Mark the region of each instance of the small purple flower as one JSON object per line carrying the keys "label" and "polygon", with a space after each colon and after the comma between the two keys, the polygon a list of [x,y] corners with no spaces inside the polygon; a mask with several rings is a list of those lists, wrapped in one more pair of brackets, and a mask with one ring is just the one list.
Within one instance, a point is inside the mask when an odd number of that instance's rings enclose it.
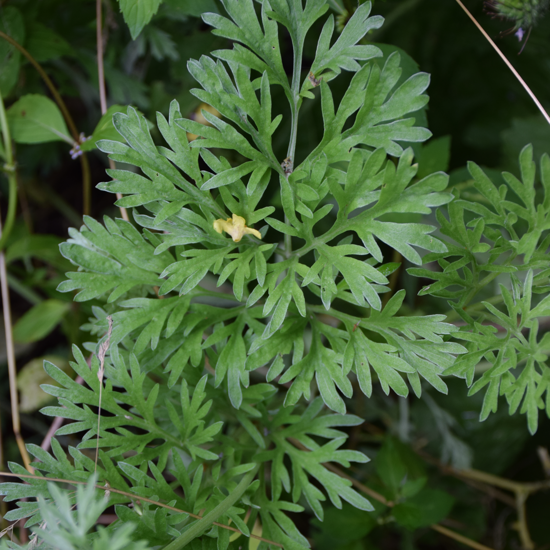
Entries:
{"label": "small purple flower", "polygon": [[521,27],[516,31],[515,36],[519,39],[517,40],[522,43],[525,32]]}
{"label": "small purple flower", "polygon": [[78,158],[78,157],[82,155],[82,152],[80,148],[80,145],[76,144],[75,145],[70,151],[70,155],[72,160],[74,160]]}

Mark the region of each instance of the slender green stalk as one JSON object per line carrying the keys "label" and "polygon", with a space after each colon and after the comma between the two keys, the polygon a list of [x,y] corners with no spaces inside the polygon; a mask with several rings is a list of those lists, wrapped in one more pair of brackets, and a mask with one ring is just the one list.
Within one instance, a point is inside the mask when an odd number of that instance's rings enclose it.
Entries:
{"label": "slender green stalk", "polygon": [[[80,139],[78,131],[74,122],[61,96],[52,82],[42,67],[31,54],[16,41],[0,30],[0,37],[18,49],[29,61],[35,68],[52,94],[66,121],[71,134],[75,143],[78,144]],[[91,206],[91,176],[89,164],[86,154],[83,152],[80,157],[83,181],[83,214],[89,215]]]}
{"label": "slender green stalk", "polygon": [[232,493],[202,519],[195,522],[179,537],[165,547],[164,550],[178,550],[185,547],[186,545],[199,536],[214,523],[217,519],[226,514],[230,507],[238,501],[248,488],[252,482],[260,466],[257,465],[244,476]]}
{"label": "slender green stalk", "polygon": [[[469,306],[465,306],[465,311],[469,314],[485,309],[485,305],[481,302],[476,303]],[[446,313],[446,322],[451,323],[462,318],[453,308]],[[489,298],[483,301],[493,305],[497,305],[503,302],[503,298],[501,294]]]}
{"label": "slender green stalk", "polygon": [[[300,99],[299,95],[303,49],[303,39],[299,44],[293,43],[293,71],[291,87],[291,98],[290,102],[291,116],[291,130],[287,155],[287,159],[290,164],[290,172],[294,171],[295,155],[298,127],[298,121],[300,106]],[[290,235],[284,234],[284,242],[286,254],[286,258],[289,258],[292,253],[292,240]],[[285,214],[285,223],[290,224],[287,217]]]}
{"label": "slender green stalk", "polygon": [[[290,102],[291,116],[291,130],[287,155],[287,159],[290,164],[290,172],[294,170],[295,152],[297,139],[299,107],[300,101],[299,94],[302,58],[302,45],[298,45],[294,44],[294,51],[293,74],[291,88],[291,92],[292,98]],[[292,240],[290,235],[284,234],[284,241],[286,256],[288,259],[292,252]],[[289,225],[289,221],[285,214],[285,223]]]}
{"label": "slender green stalk", "polygon": [[8,209],[7,213],[6,222],[0,238],[0,250],[5,249],[5,244],[11,232],[15,219],[17,200],[17,185],[15,168],[11,143],[11,138],[5,110],[3,100],[0,94],[0,128],[3,136],[6,164],[5,162],[4,169],[8,179],[9,189]]}
{"label": "slender green stalk", "polygon": [[[472,299],[484,288],[498,276],[499,272],[491,272],[480,281],[479,280],[481,270],[475,260],[474,263],[474,271],[473,275],[477,278],[477,282],[469,292],[463,303],[463,309],[469,313],[485,307],[482,303],[473,304],[469,309],[468,306]],[[454,309],[447,313],[447,322],[453,321],[459,318],[459,316]],[[502,296],[498,295],[486,300],[494,305],[500,303],[502,300]],[[509,267],[517,256],[516,252],[509,257],[504,265]],[[519,240],[516,234],[514,239]]]}
{"label": "slender green stalk", "polygon": [[347,321],[357,325],[358,321],[365,320],[360,317],[347,314],[339,311],[333,308],[327,310],[322,306],[308,306],[308,310],[314,313],[323,314],[331,316],[343,322]]}
{"label": "slender green stalk", "polygon": [[292,170],[294,165],[294,160],[297,138],[299,109],[300,105],[300,99],[299,95],[302,59],[302,52],[303,48],[302,44],[294,45],[293,74],[291,87],[292,101],[290,105],[291,111],[291,131],[288,150],[287,153],[287,158],[290,159]]}

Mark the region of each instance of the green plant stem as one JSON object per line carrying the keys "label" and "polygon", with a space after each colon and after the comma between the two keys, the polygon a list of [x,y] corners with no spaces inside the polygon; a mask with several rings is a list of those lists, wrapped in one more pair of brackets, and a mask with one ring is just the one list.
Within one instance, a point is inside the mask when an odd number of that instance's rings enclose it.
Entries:
{"label": "green plant stem", "polygon": [[[61,96],[52,82],[44,70],[31,54],[16,41],[0,30],[0,37],[5,40],[21,52],[25,56],[38,72],[54,98],[64,117],[76,145],[80,142],[79,134],[75,124]],[[89,215],[91,206],[91,176],[89,164],[86,154],[83,151],[80,157],[83,182],[83,215]]]}
{"label": "green plant stem", "polygon": [[4,229],[0,238],[0,251],[4,249],[6,243],[14,224],[17,202],[17,184],[10,133],[3,101],[3,99],[0,94],[0,127],[3,137],[6,161],[5,166],[5,171],[7,176],[9,187],[8,210]]}
{"label": "green plant stem", "polygon": [[290,104],[291,110],[291,131],[287,153],[287,157],[290,161],[293,169],[294,165],[294,159],[297,139],[298,121],[298,115],[299,111],[297,103],[296,98],[293,98],[293,103]]}
{"label": "green plant stem", "polygon": [[287,156],[291,160],[293,170],[297,138],[299,109],[300,105],[300,99],[299,95],[302,59],[302,44],[298,45],[294,44],[293,61],[293,74],[291,88],[292,100],[290,105],[291,111],[291,131]]}
{"label": "green plant stem", "polygon": [[[453,309],[446,313],[446,322],[451,323],[459,319],[460,319],[460,315]],[[484,304],[480,302],[473,304],[464,310],[468,313],[472,313],[485,308]],[[502,295],[498,295],[487,299],[484,301],[493,305],[497,305],[503,301]]]}
{"label": "green plant stem", "polygon": [[[290,171],[292,172],[294,168],[295,152],[297,139],[299,107],[300,102],[299,93],[301,71],[302,55],[302,45],[298,45],[294,44],[293,74],[291,88],[291,99],[290,103],[291,115],[291,131],[289,140],[289,144],[287,152],[287,158],[290,163]],[[286,258],[289,258],[292,252],[292,239],[290,235],[284,234],[284,245],[286,254]],[[285,225],[290,223],[285,214]]]}
{"label": "green plant stem", "polygon": [[[473,274],[478,282],[471,288],[464,301],[462,307],[466,308],[470,302],[477,294],[481,290],[496,278],[500,274],[497,272],[491,272],[480,281],[479,282],[480,269],[476,261],[474,259],[474,272]],[[454,309],[447,313],[447,323],[459,318],[459,316]],[[502,301],[501,295],[500,295],[484,301],[494,304]],[[512,254],[507,260],[504,265],[507,266],[512,265],[512,263],[517,256],[517,254]],[[485,306],[481,303],[473,305],[469,312],[475,311],[474,308],[479,309],[483,309]],[[514,237],[517,241],[517,236]]]}
{"label": "green plant stem", "polygon": [[202,534],[207,529],[219,518],[227,513],[225,512],[238,501],[248,488],[252,482],[260,466],[256,465],[253,469],[248,472],[242,479],[232,493],[202,519],[195,522],[179,537],[165,547],[164,550],[178,550],[184,547],[193,540]]}
{"label": "green plant stem", "polygon": [[362,320],[362,318],[355,316],[350,315],[331,308],[327,310],[322,306],[309,306],[307,309],[314,313],[327,315],[335,318],[343,322],[350,322],[353,324],[355,324]]}

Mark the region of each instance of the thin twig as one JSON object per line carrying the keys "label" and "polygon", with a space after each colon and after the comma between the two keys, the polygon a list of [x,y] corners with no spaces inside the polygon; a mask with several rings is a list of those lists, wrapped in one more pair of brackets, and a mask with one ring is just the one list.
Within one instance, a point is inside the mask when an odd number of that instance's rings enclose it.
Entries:
{"label": "thin twig", "polygon": [[516,492],[516,497],[517,505],[516,505],[518,516],[518,523],[517,527],[521,542],[522,550],[533,550],[535,547],[530,535],[527,523],[526,506],[526,501],[529,495],[528,493],[520,492]]}
{"label": "thin twig", "polygon": [[[0,37],[7,41],[22,53],[36,69],[44,81],[59,107],[64,117],[76,145],[80,142],[79,134],[75,124],[61,96],[51,80],[41,66],[27,50],[16,41],[4,32],[0,31]],[[86,155],[83,151],[80,157],[83,182],[83,213],[89,216],[91,205],[91,177],[89,163]]]}
{"label": "thin twig", "polygon": [[455,0],[459,5],[494,49],[527,92],[548,123],[550,124],[550,117],[540,102],[530,88],[519,74],[517,71],[491,38],[466,7],[461,0]]}
{"label": "thin twig", "polygon": [[[133,501],[135,500],[145,502],[176,512],[185,514],[195,519],[202,520],[201,516],[154,500],[107,486],[96,484],[94,488],[107,492],[115,493],[127,497]],[[70,480],[43,476],[19,474],[0,472],[0,476],[25,479],[34,479],[40,481],[45,481],[61,483],[66,483],[72,485],[87,485],[88,483],[84,481]],[[250,533],[250,537],[265,543],[281,548],[283,548],[282,544],[266,539],[252,533]],[[215,521],[211,524],[232,531],[236,533],[243,534],[239,529]],[[0,532],[0,537],[5,533]]]}
{"label": "thin twig", "polygon": [[[107,106],[105,82],[104,70],[103,51],[102,15],[102,0],[96,0],[96,41],[97,55],[98,75],[99,91],[101,112],[103,116],[107,110]],[[129,222],[129,217],[126,208],[122,207],[119,207],[123,219]],[[109,165],[112,170],[117,168],[115,162],[109,158]],[[116,193],[117,200],[122,199],[122,193]]]}
{"label": "thin twig", "polygon": [[[13,338],[11,318],[11,312],[7,279],[7,273],[4,252],[0,250],[0,279],[2,299],[4,323],[9,379],[12,420],[12,425],[17,444],[26,469],[31,473],[34,473],[34,469],[30,465],[30,459],[20,432],[20,422],[18,402],[18,397],[16,381],[16,365]],[[0,219],[0,237],[2,230],[2,225]]]}
{"label": "thin twig", "polygon": [[516,503],[514,498],[489,484],[463,476],[460,471],[449,465],[444,464],[436,458],[419,449],[415,449],[415,452],[427,462],[436,466],[445,474],[454,476],[478,490],[484,492],[490,496],[500,501],[515,509]]}
{"label": "thin twig", "polygon": [[[534,548],[534,544],[530,536],[527,521],[525,503],[530,494],[542,490],[546,490],[550,489],[550,480],[545,480],[538,482],[518,482],[499,477],[482,471],[471,469],[464,469],[462,470],[451,467],[438,464],[442,470],[466,481],[476,482],[496,487],[510,491],[514,493],[516,499],[510,499],[505,495],[494,495],[498,498],[516,509],[518,517],[518,531],[522,546],[526,550],[530,550]],[[437,460],[424,453],[417,451],[417,453],[425,459],[432,462],[437,463]]]}
{"label": "thin twig", "polygon": [[539,482],[531,482],[525,483],[509,480],[483,472],[475,470],[457,470],[458,475],[466,478],[480,481],[514,492],[516,501],[515,505],[518,517],[518,531],[520,538],[522,547],[526,550],[532,550],[534,545],[529,532],[525,504],[529,495],[537,491],[550,489],[550,480],[546,480]]}
{"label": "thin twig", "polygon": [[438,524],[429,526],[434,530],[465,545],[478,550],[494,550],[489,547],[477,542]]}
{"label": "thin twig", "polygon": [[97,466],[99,450],[100,427],[101,413],[102,395],[104,371],[104,366],[105,356],[110,344],[110,340],[112,332],[112,317],[107,315],[108,327],[108,331],[105,340],[101,343],[98,354],[98,358],[100,363],[99,369],[97,374],[100,386],[99,397],[98,419],[97,428],[96,451],[94,473],[97,469]]}
{"label": "thin twig", "polygon": [[522,493],[528,495],[537,491],[550,489],[550,480],[546,480],[538,482],[518,482],[499,477],[482,471],[471,469],[467,469],[461,470],[449,467],[459,476],[479,481],[517,493]]}
{"label": "thin twig", "polygon": [[530,494],[542,490],[546,490],[550,489],[550,480],[546,480],[538,482],[518,482],[499,477],[482,471],[471,469],[466,469],[462,470],[440,464],[436,459],[422,452],[416,452],[425,459],[436,464],[445,472],[471,483],[479,483],[485,486],[484,490],[490,494],[492,486],[513,492],[516,499],[512,499],[496,490],[492,489],[494,496],[514,508],[515,508],[518,516],[518,531],[520,538],[522,547],[526,550],[530,550],[534,548],[534,544],[530,536],[527,521],[525,503]]}

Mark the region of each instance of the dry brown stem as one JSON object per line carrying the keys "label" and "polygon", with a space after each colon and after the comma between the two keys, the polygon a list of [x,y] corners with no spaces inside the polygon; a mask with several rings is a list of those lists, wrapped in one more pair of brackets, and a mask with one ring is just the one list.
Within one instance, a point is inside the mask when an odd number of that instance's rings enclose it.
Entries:
{"label": "dry brown stem", "polygon": [[[34,471],[30,465],[30,461],[20,429],[20,421],[16,380],[17,376],[15,355],[13,339],[10,302],[7,278],[7,273],[4,252],[0,250],[0,280],[5,333],[7,359],[9,380],[12,421],[12,427],[23,462],[27,470],[33,475]],[[2,232],[1,219],[0,221],[0,237]]]}

